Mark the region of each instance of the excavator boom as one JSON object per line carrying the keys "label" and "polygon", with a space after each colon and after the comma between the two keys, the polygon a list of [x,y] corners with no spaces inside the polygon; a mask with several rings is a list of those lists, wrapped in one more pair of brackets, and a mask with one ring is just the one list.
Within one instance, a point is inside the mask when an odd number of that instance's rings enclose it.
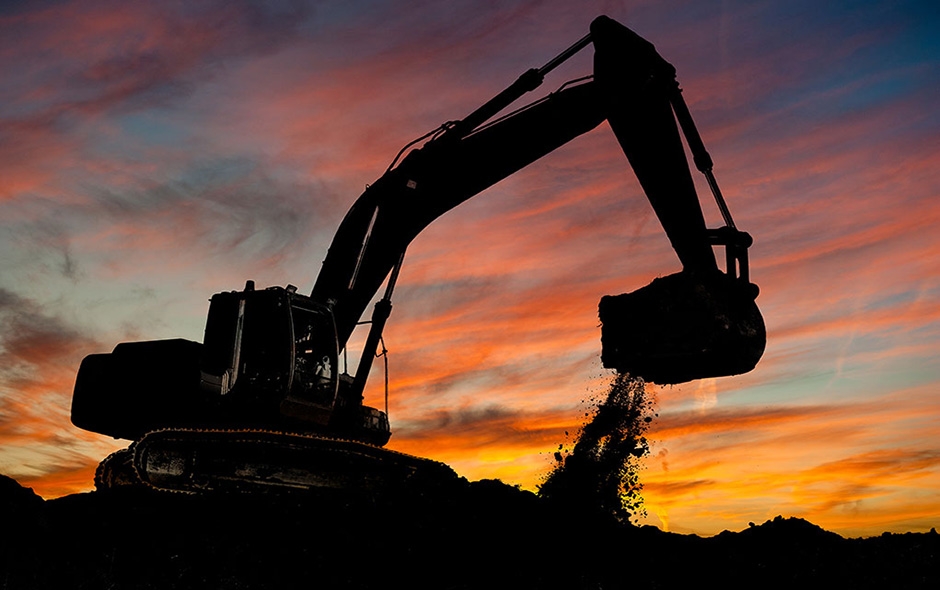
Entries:
{"label": "excavator boom", "polygon": [[[682,263],[685,279],[654,287],[648,297],[607,299],[602,307],[604,366],[628,371],[661,383],[676,383],[707,376],[728,375],[749,371],[761,356],[764,346],[763,325],[753,300],[757,292],[746,276],[748,236],[735,228],[719,191],[715,195],[728,225],[720,231],[707,229],[675,119],[677,114],[700,167],[707,165],[709,181],[717,192],[710,161],[681,96],[674,68],[660,56],[652,45],[622,25],[604,16],[593,21],[590,33],[541,69],[529,69],[512,85],[465,118],[446,127],[369,186],[347,214],[336,233],[311,295],[332,307],[341,349],[383,281],[401,260],[409,243],[426,227],[444,213],[607,120]],[[501,119],[485,122],[543,80],[541,76],[590,42],[595,45],[594,79],[570,85]],[[724,245],[729,251],[727,275],[736,280],[720,280],[712,245]],[[717,310],[728,320],[727,330],[700,316]],[[629,346],[635,332],[647,333],[642,350]],[[648,302],[664,299],[666,311],[650,315]],[[746,329],[735,323],[738,318],[747,318]],[[655,369],[643,366],[654,357]],[[374,347],[363,354],[367,364]],[[683,329],[693,323],[700,331]],[[693,308],[699,313],[680,313]]]}
{"label": "excavator boom", "polygon": [[[708,272],[717,270],[706,227],[672,111],[669,92],[678,90],[674,69],[658,55],[650,44],[610,18],[596,18],[588,35],[543,68],[526,71],[515,83],[462,120],[450,125],[371,184],[351,208],[336,233],[311,294],[317,301],[332,302],[340,343],[344,342],[409,243],[426,227],[444,213],[575,138],[608,121],[686,270]],[[524,93],[540,84],[543,71],[553,67],[591,40],[595,47],[595,73],[592,80],[568,86],[510,115],[485,125],[487,120]]]}

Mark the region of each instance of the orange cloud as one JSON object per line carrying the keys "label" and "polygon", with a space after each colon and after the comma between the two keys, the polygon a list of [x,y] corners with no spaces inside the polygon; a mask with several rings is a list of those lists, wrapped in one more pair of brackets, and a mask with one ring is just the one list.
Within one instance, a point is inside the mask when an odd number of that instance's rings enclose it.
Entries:
{"label": "orange cloud", "polygon": [[[799,516],[846,535],[877,535],[889,521],[884,516],[891,506],[904,506],[904,521],[891,530],[926,530],[935,525],[936,500],[916,490],[930,490],[940,479],[937,450],[932,447],[938,433],[937,426],[924,418],[938,411],[929,387],[904,391],[872,402],[796,408],[771,408],[767,410],[689,412],[674,416],[666,414],[654,422],[649,435],[656,442],[641,479],[646,484],[645,497],[651,512],[666,518],[676,530],[713,534],[734,524],[741,529],[748,520],[759,521],[779,514]],[[689,522],[690,514],[698,514],[696,528],[690,529],[674,523]],[[891,451],[878,445],[891,445]]]}

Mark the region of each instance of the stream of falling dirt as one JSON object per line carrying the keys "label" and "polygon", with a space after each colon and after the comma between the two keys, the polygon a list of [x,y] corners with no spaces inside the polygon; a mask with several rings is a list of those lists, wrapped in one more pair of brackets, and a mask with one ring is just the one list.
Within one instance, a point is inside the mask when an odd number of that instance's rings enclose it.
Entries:
{"label": "stream of falling dirt", "polygon": [[598,404],[593,418],[583,426],[572,451],[562,455],[562,447],[555,454],[556,464],[539,489],[539,495],[575,508],[598,509],[615,517],[624,522],[630,522],[632,517],[645,516],[639,478],[642,458],[649,454],[649,446],[645,434],[655,414],[653,398],[647,393],[644,380],[625,374],[618,374],[612,379],[606,398]]}

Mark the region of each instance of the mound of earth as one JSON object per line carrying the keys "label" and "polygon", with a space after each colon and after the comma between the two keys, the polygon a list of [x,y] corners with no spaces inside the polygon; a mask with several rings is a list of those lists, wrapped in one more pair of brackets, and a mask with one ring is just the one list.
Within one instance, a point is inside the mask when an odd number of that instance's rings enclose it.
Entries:
{"label": "mound of earth", "polygon": [[78,494],[45,501],[8,478],[0,478],[0,506],[5,516],[0,553],[0,588],[392,588],[663,588],[714,583],[726,587],[799,587],[828,585],[857,588],[940,587],[940,537],[937,533],[893,535],[864,539],[846,539],[799,519],[780,517],[740,532],[725,532],[711,538],[665,533],[651,527],[632,527],[582,507],[564,506],[494,480],[461,482],[445,492],[422,493],[417,490],[379,497],[301,494],[274,496],[218,495],[211,497],[134,491]]}

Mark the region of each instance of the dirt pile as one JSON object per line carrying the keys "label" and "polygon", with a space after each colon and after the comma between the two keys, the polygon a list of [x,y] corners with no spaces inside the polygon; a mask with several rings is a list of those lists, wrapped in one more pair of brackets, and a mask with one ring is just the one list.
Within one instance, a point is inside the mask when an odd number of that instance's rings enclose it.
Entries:
{"label": "dirt pile", "polygon": [[555,455],[556,465],[539,489],[539,495],[550,501],[567,505],[573,509],[596,509],[623,522],[629,522],[631,517],[643,514],[642,485],[638,479],[642,458],[650,452],[645,434],[654,416],[654,405],[646,390],[644,380],[625,374],[618,374],[612,379],[606,397],[597,407],[593,418],[582,427],[572,452],[563,455],[561,448]]}

